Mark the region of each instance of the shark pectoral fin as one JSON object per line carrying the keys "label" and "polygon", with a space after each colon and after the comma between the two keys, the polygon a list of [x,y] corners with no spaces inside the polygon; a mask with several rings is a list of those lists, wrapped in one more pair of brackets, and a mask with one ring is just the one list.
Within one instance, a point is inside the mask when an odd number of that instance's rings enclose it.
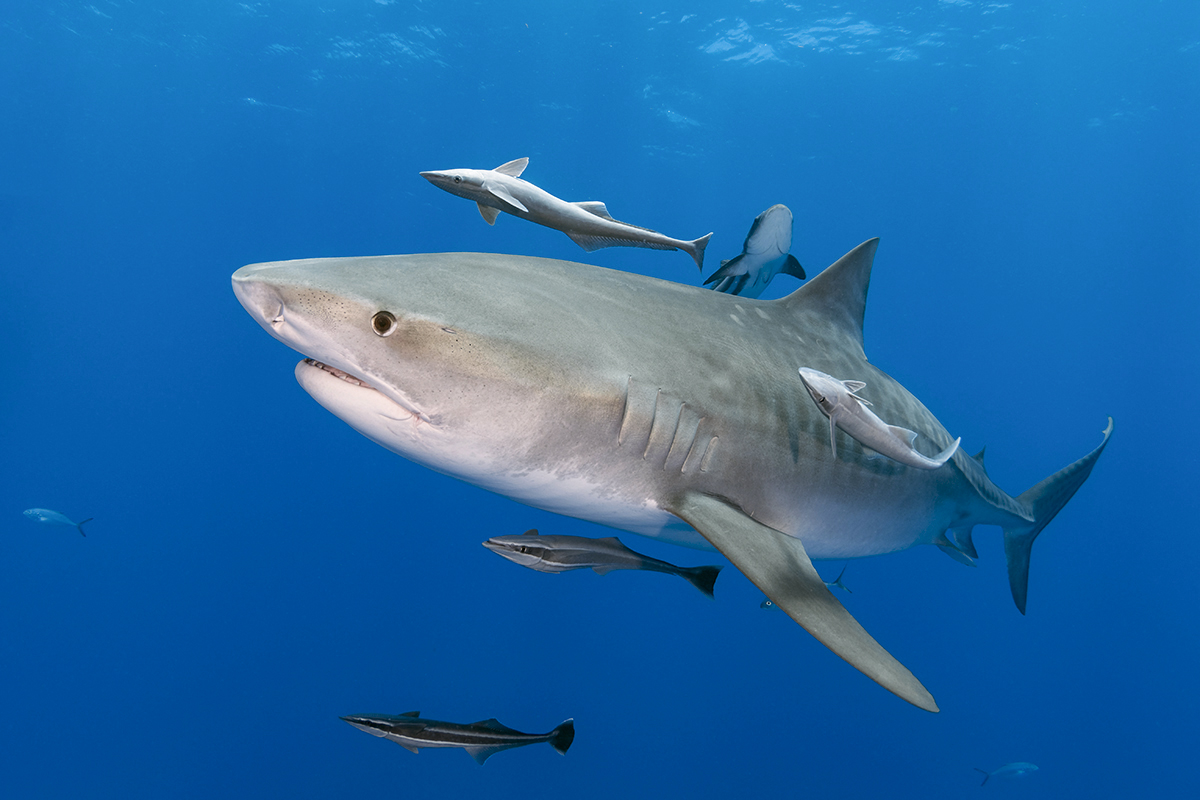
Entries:
{"label": "shark pectoral fin", "polygon": [[805,280],[807,276],[799,261],[793,255],[788,254],[780,271],[785,274],[790,275],[802,280]]}
{"label": "shark pectoral fin", "polygon": [[493,171],[513,177],[519,177],[527,166],[529,160],[526,156],[511,161],[497,167]]}
{"label": "shark pectoral fin", "polygon": [[482,217],[490,225],[494,225],[500,213],[499,209],[479,203],[477,203],[478,208]]}
{"label": "shark pectoral fin", "polygon": [[524,212],[528,212],[528,208],[510,193],[507,188],[500,184],[489,181],[483,182],[483,189],[488,192],[494,197]]}
{"label": "shark pectoral fin", "polygon": [[669,505],[668,509],[696,529],[777,605],[811,634],[845,660],[885,688],[918,707],[935,712],[939,709],[932,696],[912,674],[873,639],[829,591],[810,561],[800,541],[759,523],[741,511],[719,499],[695,492],[688,492]]}
{"label": "shark pectoral fin", "polygon": [[614,219],[609,213],[604,203],[600,201],[580,201],[573,204],[598,217],[610,220]]}

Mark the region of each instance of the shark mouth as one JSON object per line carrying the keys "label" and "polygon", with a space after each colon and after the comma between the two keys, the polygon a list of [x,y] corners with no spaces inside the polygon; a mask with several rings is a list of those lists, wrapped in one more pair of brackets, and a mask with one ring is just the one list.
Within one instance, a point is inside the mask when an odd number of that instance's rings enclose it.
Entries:
{"label": "shark mouth", "polygon": [[344,381],[353,385],[375,390],[373,386],[351,374],[338,369],[311,358],[305,358],[303,360],[307,365],[318,368]]}

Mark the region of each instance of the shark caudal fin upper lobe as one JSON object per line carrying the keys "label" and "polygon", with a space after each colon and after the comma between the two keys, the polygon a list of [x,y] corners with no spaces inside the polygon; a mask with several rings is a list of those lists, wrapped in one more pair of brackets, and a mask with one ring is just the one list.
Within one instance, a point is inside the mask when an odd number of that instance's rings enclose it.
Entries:
{"label": "shark caudal fin upper lobe", "polygon": [[718,566],[699,566],[701,567],[682,568],[679,574],[707,596],[711,598],[714,597],[715,582],[722,567]]}
{"label": "shark caudal fin upper lobe", "polygon": [[1033,521],[1029,523],[1007,526],[1003,530],[1004,544],[1011,591],[1018,609],[1024,614],[1026,607],[1029,566],[1032,545],[1037,536],[1065,505],[1086,480],[1110,439],[1113,429],[1113,421],[1110,416],[1101,444],[1085,456],[1045,479],[1016,498],[1016,502],[1030,509]]}
{"label": "shark caudal fin upper lobe", "polygon": [[573,718],[566,720],[558,726],[552,732],[552,738],[548,741],[554,749],[561,754],[565,755],[572,743],[575,735]]}

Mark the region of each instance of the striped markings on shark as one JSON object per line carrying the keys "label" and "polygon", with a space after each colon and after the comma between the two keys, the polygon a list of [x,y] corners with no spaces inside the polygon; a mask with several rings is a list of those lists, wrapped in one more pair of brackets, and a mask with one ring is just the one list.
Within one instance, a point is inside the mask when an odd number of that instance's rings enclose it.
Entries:
{"label": "striped markings on shark", "polygon": [[572,743],[575,735],[573,719],[568,719],[546,734],[529,734],[507,727],[494,718],[466,724],[449,722],[420,717],[420,712],[413,711],[395,715],[349,715],[340,718],[356,728],[377,737],[388,739],[415,753],[424,748],[463,748],[481,765],[493,754],[509,749],[547,741],[558,753],[565,755]]}
{"label": "striped markings on shark", "polygon": [[38,508],[32,508],[24,511],[23,514],[28,518],[34,521],[46,524],[59,525],[76,528],[81,536],[87,537],[82,527],[86,523],[92,521],[93,518],[88,518],[76,523],[61,513],[53,510]]}
{"label": "striped markings on shark", "polygon": [[494,225],[500,211],[564,233],[588,253],[608,247],[624,246],[665,250],[681,250],[690,254],[702,270],[705,249],[712,233],[690,241],[672,238],[656,231],[616,220],[610,215],[604,203],[599,201],[567,202],[520,178],[528,164],[529,158],[521,158],[503,164],[492,170],[460,169],[420,172],[421,176],[448,193],[474,201],[483,219],[490,225]]}
{"label": "striped markings on shark", "polygon": [[537,529],[530,529],[525,534],[493,537],[482,543],[484,547],[512,562],[536,571],[555,574],[572,570],[589,568],[601,576],[616,570],[637,570],[658,572],[678,576],[686,580],[707,596],[712,598],[716,578],[722,566],[681,567],[638,553],[627,547],[615,537],[595,538],[561,535],[539,536]]}

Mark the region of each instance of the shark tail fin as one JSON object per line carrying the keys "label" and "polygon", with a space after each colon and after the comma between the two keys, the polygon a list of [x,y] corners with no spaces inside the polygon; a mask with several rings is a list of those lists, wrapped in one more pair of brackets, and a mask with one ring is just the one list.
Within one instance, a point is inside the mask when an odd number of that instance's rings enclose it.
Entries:
{"label": "shark tail fin", "polygon": [[713,598],[715,582],[722,567],[718,566],[699,566],[701,567],[683,568],[679,574],[708,597]]}
{"label": "shark tail fin", "polygon": [[978,768],[974,768],[975,770],[984,774],[985,776],[981,784],[981,786],[985,785],[991,776],[991,774],[985,770]]}
{"label": "shark tail fin", "polygon": [[83,529],[83,525],[88,522],[92,521],[95,518],[87,518],[76,524],[76,526],[81,535],[82,536],[87,537]]}
{"label": "shark tail fin", "polygon": [[1028,576],[1031,551],[1035,539],[1072,497],[1088,477],[1107,444],[1113,431],[1113,421],[1110,417],[1100,445],[1083,457],[1040,482],[1016,498],[1017,502],[1030,509],[1034,521],[1004,527],[1003,536],[1010,586],[1015,603],[1023,615],[1026,609]]}
{"label": "shark tail fin", "polygon": [[696,262],[699,269],[703,270],[703,261],[706,248],[713,233],[710,233],[688,243],[690,246],[686,249],[692,256]]}
{"label": "shark tail fin", "polygon": [[554,749],[559,753],[565,755],[567,751],[573,742],[575,734],[573,719],[568,719],[563,722],[553,730],[549,742]]}

